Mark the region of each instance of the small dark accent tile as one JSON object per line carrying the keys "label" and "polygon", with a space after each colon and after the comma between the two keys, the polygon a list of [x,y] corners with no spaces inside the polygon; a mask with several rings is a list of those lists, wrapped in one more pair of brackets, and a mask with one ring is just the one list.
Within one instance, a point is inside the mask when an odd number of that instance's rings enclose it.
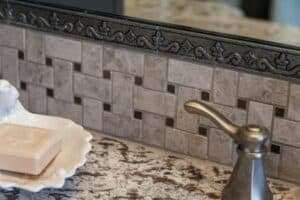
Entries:
{"label": "small dark accent tile", "polygon": [[74,71],[81,72],[81,64],[79,63],[73,63],[73,67]]}
{"label": "small dark accent tile", "polygon": [[271,144],[271,152],[276,154],[280,154],[281,150],[281,147],[280,146],[275,144]]}
{"label": "small dark accent tile", "polygon": [[242,99],[238,99],[237,102],[237,106],[238,108],[246,110],[247,108],[247,100]]}
{"label": "small dark accent tile", "polygon": [[166,118],[166,126],[170,127],[174,127],[174,119],[172,118],[168,118],[170,117]]}
{"label": "small dark accent tile", "polygon": [[18,58],[22,60],[24,60],[25,55],[24,57],[24,51],[19,50],[18,53]]}
{"label": "small dark accent tile", "polygon": [[50,97],[54,97],[54,93],[53,89],[47,88],[47,96]]}
{"label": "small dark accent tile", "polygon": [[142,77],[140,77],[136,76],[135,79],[135,85],[142,86],[143,85],[143,81]]}
{"label": "small dark accent tile", "polygon": [[201,99],[205,101],[209,101],[210,99],[210,93],[205,91],[202,91],[201,94]]}
{"label": "small dark accent tile", "polygon": [[205,127],[201,127],[201,125],[198,129],[198,133],[203,136],[207,136],[208,132],[208,129]]}
{"label": "small dark accent tile", "polygon": [[138,111],[134,111],[134,118],[137,119],[141,120],[142,118],[142,112]]}
{"label": "small dark accent tile", "polygon": [[75,96],[74,99],[74,103],[80,105],[82,104],[82,100],[81,97],[79,97]]}
{"label": "small dark accent tile", "polygon": [[110,80],[111,78],[111,72],[108,70],[103,70],[103,78],[106,79]]}
{"label": "small dark accent tile", "polygon": [[175,94],[176,90],[176,89],[175,85],[171,84],[169,84],[168,83],[167,88],[168,93]]}
{"label": "small dark accent tile", "polygon": [[46,57],[45,61],[47,66],[52,66],[52,59],[48,57]]}
{"label": "small dark accent tile", "polygon": [[27,89],[27,85],[26,82],[21,81],[20,84],[20,89],[25,91]]}
{"label": "small dark accent tile", "polygon": [[111,111],[111,105],[107,103],[104,103],[103,106],[104,111],[112,112]]}
{"label": "small dark accent tile", "polygon": [[285,114],[285,109],[283,108],[275,107],[275,116],[277,117],[284,118]]}

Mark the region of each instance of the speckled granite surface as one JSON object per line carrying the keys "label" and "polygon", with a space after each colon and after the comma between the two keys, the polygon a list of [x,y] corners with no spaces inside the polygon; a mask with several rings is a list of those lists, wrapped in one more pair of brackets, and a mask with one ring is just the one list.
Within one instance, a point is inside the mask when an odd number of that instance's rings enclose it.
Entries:
{"label": "speckled granite surface", "polygon": [[[14,199],[21,200],[92,200],[96,199],[109,200],[197,200],[220,199],[221,190],[226,182],[231,172],[228,168],[204,161],[199,160],[184,156],[175,154],[129,142],[111,138],[97,134],[93,141],[93,151],[88,155],[88,160],[84,167],[80,168],[74,177],[68,179],[63,189],[45,189],[38,193],[32,193],[21,190],[4,191],[0,189],[0,200],[10,200]],[[270,184],[274,193],[274,200],[296,200],[300,198],[300,187],[295,185],[271,180]]]}

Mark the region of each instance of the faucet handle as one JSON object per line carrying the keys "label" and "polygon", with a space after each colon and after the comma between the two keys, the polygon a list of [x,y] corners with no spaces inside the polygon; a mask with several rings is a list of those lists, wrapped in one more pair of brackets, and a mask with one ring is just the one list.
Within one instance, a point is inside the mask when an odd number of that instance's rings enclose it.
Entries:
{"label": "faucet handle", "polygon": [[269,136],[269,131],[265,127],[257,125],[246,124],[246,125],[240,127],[234,124],[226,118],[220,113],[210,106],[204,103],[195,100],[191,100],[184,103],[185,110],[190,113],[202,115],[210,119],[225,131],[228,135],[232,137],[234,141],[238,144],[240,150],[250,153],[256,153],[265,151],[265,144]]}

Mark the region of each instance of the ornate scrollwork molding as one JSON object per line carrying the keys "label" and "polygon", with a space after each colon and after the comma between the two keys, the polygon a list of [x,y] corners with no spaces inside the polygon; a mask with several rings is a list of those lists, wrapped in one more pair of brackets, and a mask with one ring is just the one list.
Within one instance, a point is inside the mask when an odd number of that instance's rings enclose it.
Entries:
{"label": "ornate scrollwork molding", "polygon": [[220,37],[214,37],[208,34],[206,38],[202,32],[200,37],[195,36],[199,32],[187,31],[181,32],[177,29],[165,28],[159,25],[151,26],[133,20],[135,24],[134,26],[131,20],[127,20],[121,19],[117,21],[113,18],[89,15],[83,13],[70,11],[65,11],[45,6],[41,7],[31,4],[12,1],[9,7],[3,2],[0,2],[0,21],[7,22],[27,27],[36,28],[41,30],[78,36],[92,39],[112,42],[150,50],[157,52],[161,52],[180,56],[199,61],[205,60],[210,62],[233,67],[233,68],[244,69],[251,71],[258,71],[267,75],[272,74],[277,76],[296,79],[300,79],[300,54],[290,54],[287,49],[279,50],[275,47],[265,45],[266,48],[260,49],[258,52],[258,47],[253,46],[253,42],[248,44],[247,41],[243,41],[243,45],[236,40],[227,38],[225,43]]}

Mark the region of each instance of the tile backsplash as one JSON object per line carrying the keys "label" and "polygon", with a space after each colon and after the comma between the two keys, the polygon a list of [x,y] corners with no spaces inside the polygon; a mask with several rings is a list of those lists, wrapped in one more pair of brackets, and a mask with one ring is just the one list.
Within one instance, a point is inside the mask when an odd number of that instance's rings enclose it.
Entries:
{"label": "tile backsplash", "polygon": [[31,111],[37,113],[54,115],[69,118],[86,127],[104,132],[116,136],[122,137],[174,151],[232,166],[236,159],[235,146],[230,138],[207,119],[199,116],[188,114],[183,107],[184,102],[190,99],[197,99],[208,103],[226,116],[236,124],[255,123],[263,125],[271,130],[272,136],[269,146],[270,151],[266,157],[266,163],[267,173],[271,176],[300,183],[300,85],[286,81],[217,67],[198,64],[146,52],[99,43],[62,37],[6,25],[0,25],[0,46],[1,74],[3,78],[8,80],[19,89],[20,99],[25,107]]}

